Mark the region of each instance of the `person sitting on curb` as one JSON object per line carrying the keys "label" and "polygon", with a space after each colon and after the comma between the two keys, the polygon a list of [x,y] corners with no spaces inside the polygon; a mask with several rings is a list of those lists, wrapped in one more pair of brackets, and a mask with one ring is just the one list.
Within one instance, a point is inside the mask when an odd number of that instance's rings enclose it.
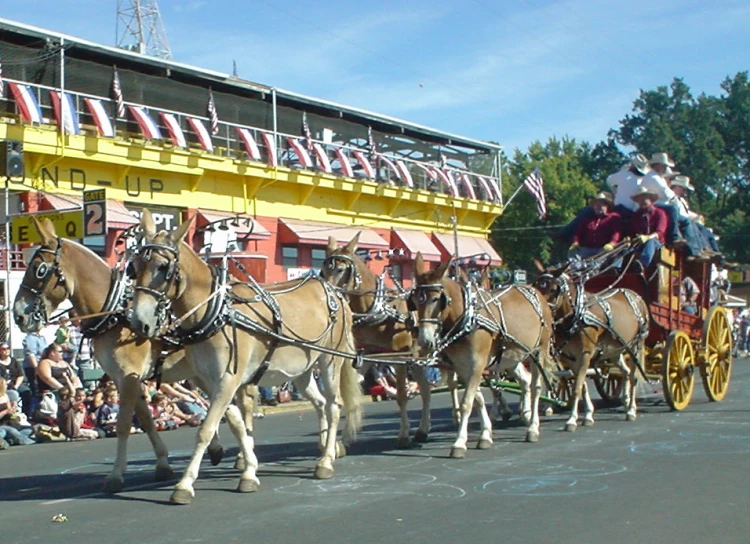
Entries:
{"label": "person sitting on curb", "polygon": [[656,193],[644,186],[640,186],[636,192],[630,197],[638,204],[639,208],[631,217],[631,228],[634,235],[643,244],[639,258],[639,262],[646,268],[650,265],[656,253],[665,243],[668,220],[667,213],[654,205],[658,197]]}
{"label": "person sitting on curb", "polygon": [[589,205],[594,211],[594,216],[583,219],[573,237],[573,242],[569,250],[569,258],[577,257],[584,259],[591,257],[603,251],[611,251],[621,238],[621,218],[618,213],[611,211],[612,201],[607,193],[601,192],[590,200]]}

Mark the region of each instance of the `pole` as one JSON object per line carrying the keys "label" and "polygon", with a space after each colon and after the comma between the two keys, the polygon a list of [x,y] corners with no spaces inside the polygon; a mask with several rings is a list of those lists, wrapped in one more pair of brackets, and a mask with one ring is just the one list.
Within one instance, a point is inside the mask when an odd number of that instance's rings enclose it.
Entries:
{"label": "pole", "polygon": [[458,241],[457,224],[457,220],[455,210],[455,206],[454,204],[453,214],[451,217],[451,222],[453,230],[454,244],[454,259],[453,263],[454,271],[454,278],[457,279],[459,278],[459,260],[458,262],[459,254]]}
{"label": "pole", "polygon": [[506,208],[516,196],[520,190],[524,187],[523,182],[515,191],[507,201],[504,206]]}
{"label": "pole", "polygon": [[5,219],[4,229],[5,239],[4,263],[5,269],[5,283],[3,292],[4,298],[3,313],[4,311],[7,329],[5,339],[12,348],[12,327],[10,317],[10,284],[11,270],[10,247],[11,242],[10,235],[10,213],[9,198],[10,194],[9,185],[10,176],[6,176],[4,189],[5,197],[4,211]]}

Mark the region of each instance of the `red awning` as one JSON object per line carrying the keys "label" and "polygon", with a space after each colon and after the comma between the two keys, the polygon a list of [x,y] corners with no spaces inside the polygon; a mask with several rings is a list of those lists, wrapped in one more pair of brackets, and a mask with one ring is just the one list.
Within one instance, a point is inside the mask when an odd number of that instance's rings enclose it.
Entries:
{"label": "red awning", "polygon": [[[458,235],[458,258],[475,258],[479,264],[489,264],[498,266],[502,264],[502,259],[486,238],[462,235]],[[434,232],[433,239],[441,250],[444,259],[448,259],[454,255],[454,235],[451,233],[440,233]]]}
{"label": "red awning", "polygon": [[406,258],[414,259],[417,253],[421,252],[423,259],[429,262],[440,262],[442,259],[441,252],[430,239],[429,235],[422,231],[403,229],[392,229],[391,234],[391,249],[404,249]]}
{"label": "red awning", "polygon": [[350,241],[356,234],[361,232],[359,239],[358,248],[387,250],[389,246],[388,242],[370,228],[353,225],[341,225],[337,224],[279,218],[279,239],[282,244],[303,244],[319,246],[327,245],[329,236],[334,238],[339,243],[345,243]]}
{"label": "red awning", "polygon": [[[139,223],[139,219],[133,216],[126,208],[122,202],[113,200],[107,200],[106,204],[107,214],[107,227],[114,229],[126,229]],[[77,196],[45,193],[43,197],[42,206],[42,211],[47,210],[64,211],[62,210],[82,209],[82,198]]]}
{"label": "red awning", "polygon": [[227,226],[232,229],[239,235],[243,236],[247,235],[247,239],[265,239],[271,236],[270,232],[266,229],[258,222],[254,220],[249,216],[242,214],[236,214],[220,211],[199,209],[197,226],[202,227],[212,223],[226,221]]}

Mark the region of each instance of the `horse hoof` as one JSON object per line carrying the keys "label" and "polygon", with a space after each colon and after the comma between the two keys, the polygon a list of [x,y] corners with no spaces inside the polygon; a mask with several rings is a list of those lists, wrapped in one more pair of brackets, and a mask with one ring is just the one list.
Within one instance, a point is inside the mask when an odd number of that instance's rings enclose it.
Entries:
{"label": "horse hoof", "polygon": [[627,415],[626,413],[626,421],[632,422],[636,420],[636,416],[637,415],[628,413]]}
{"label": "horse hoof", "polygon": [[346,456],[347,455],[347,451],[345,446],[343,442],[341,441],[337,441],[336,444],[336,458],[342,458]]}
{"label": "horse hoof", "polygon": [[478,441],[477,445],[477,449],[483,450],[491,448],[493,442],[487,439],[482,439]]}
{"label": "horse hoof", "polygon": [[582,423],[583,426],[588,427],[593,426],[594,424],[594,420],[592,419],[584,419]]}
{"label": "horse hoof", "polygon": [[218,448],[210,450],[208,452],[210,460],[212,466],[217,466],[222,460],[224,456],[224,451],[223,447],[219,446]]}
{"label": "horse hoof", "polygon": [[243,457],[237,457],[237,458],[234,465],[234,469],[243,473],[246,468],[246,464],[245,461]]}
{"label": "horse hoof", "polygon": [[453,446],[450,453],[450,457],[456,459],[464,458],[466,455],[466,448],[454,447]]}
{"label": "horse hoof", "polygon": [[331,479],[334,475],[334,470],[331,468],[320,466],[316,466],[314,473],[314,479]]}
{"label": "horse hoof", "polygon": [[415,442],[422,443],[426,443],[428,440],[428,435],[425,431],[418,430],[415,434],[413,439]]}
{"label": "horse hoof", "polygon": [[399,437],[397,440],[396,445],[397,449],[409,449],[411,445],[411,440],[407,437]]}
{"label": "horse hoof", "polygon": [[175,489],[170,498],[170,503],[178,505],[187,505],[191,503],[193,499],[193,495],[189,491],[182,489]]}
{"label": "horse hoof", "polygon": [[171,480],[174,476],[174,470],[169,466],[164,467],[157,467],[155,471],[155,481],[167,481]]}
{"label": "horse hoof", "polygon": [[530,431],[526,433],[526,442],[533,443],[535,443],[539,441],[539,433]]}
{"label": "horse hoof", "polygon": [[104,483],[104,491],[111,494],[118,493],[123,490],[124,484],[124,480],[117,478],[107,478]]}
{"label": "horse hoof", "polygon": [[567,423],[564,428],[565,431],[568,432],[574,432],[576,431],[577,425],[575,425],[577,424]]}
{"label": "horse hoof", "polygon": [[242,493],[250,493],[259,491],[261,485],[257,481],[249,479],[244,479],[239,482],[237,489],[237,492]]}

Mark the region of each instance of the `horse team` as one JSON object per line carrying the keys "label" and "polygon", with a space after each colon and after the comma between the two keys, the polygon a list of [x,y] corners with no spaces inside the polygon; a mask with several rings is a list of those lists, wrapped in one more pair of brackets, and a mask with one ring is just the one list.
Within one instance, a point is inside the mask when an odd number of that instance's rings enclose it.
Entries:
{"label": "horse team", "polygon": [[[43,242],[30,262],[14,304],[15,321],[23,331],[39,330],[62,300],[68,299],[79,316],[92,316],[83,321],[102,367],[117,383],[121,397],[116,461],[104,485],[111,492],[121,491],[127,462],[127,440],[134,410],[152,443],[157,460],[155,476],[159,481],[173,477],[165,446],[154,426],[139,384],[157,373],[169,381],[191,378],[212,398],[188,467],[171,496],[172,503],[187,504],[193,500],[201,460],[207,449],[214,465],[224,455],[216,434],[224,415],[240,447],[238,492],[259,490],[252,424],[252,385],[278,385],[291,380],[318,413],[320,456],[313,471],[316,478],[332,478],[334,460],[346,454],[346,444],[354,440],[362,418],[361,395],[355,362],[379,352],[400,354],[407,360],[429,360],[447,366],[466,386],[457,407],[458,432],[449,454],[456,459],[466,456],[469,416],[475,407],[482,423],[476,447],[483,450],[492,446],[492,425],[479,387],[486,373],[512,372],[522,388],[521,416],[527,426],[526,440],[533,443],[540,438],[539,401],[543,384],[549,384],[560,359],[575,375],[575,401],[565,429],[576,430],[579,398],[585,396],[584,424],[593,424],[593,409],[584,378],[590,365],[608,360],[619,366],[629,378],[624,393],[627,420],[634,421],[636,370],[642,361],[649,320],[647,306],[637,294],[620,288],[592,295],[564,267],[543,269],[536,285],[511,285],[492,290],[459,274],[450,278],[451,261],[430,270],[418,253],[415,259],[415,285],[408,291],[392,292],[356,254],[358,236],[340,248],[331,238],[321,274],[268,285],[238,281],[221,269],[205,263],[184,240],[191,223],[187,221],[174,231],[157,231],[149,211],[143,210],[138,243],[131,258],[133,287],[95,254],[77,242],[58,238],[50,221],[33,222]],[[407,407],[407,364],[397,365],[400,430],[397,445],[405,448],[411,441]],[[421,364],[413,364],[411,372],[420,385],[423,410],[414,441],[427,441],[430,430],[430,388]],[[346,415],[342,442],[337,439],[342,406]],[[313,378],[314,366],[320,370],[322,392]]]}

